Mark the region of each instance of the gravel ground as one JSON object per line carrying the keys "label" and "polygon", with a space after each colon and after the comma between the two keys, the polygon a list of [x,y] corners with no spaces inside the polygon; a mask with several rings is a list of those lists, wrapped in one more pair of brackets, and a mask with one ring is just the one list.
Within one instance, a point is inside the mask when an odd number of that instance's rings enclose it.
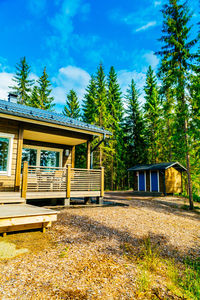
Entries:
{"label": "gravel ground", "polygon": [[[61,209],[57,222],[53,226],[45,235],[37,231],[11,234],[4,238],[0,238],[0,243],[3,241],[14,245],[19,249],[25,248],[29,251],[10,259],[2,259],[0,267],[0,299],[135,299],[148,299],[138,293],[138,277],[140,271],[134,261],[128,260],[125,254],[124,245],[131,245],[135,257],[139,252],[143,241],[149,237],[153,245],[158,245],[161,258],[173,258],[180,263],[184,257],[189,256],[193,258],[199,257],[200,251],[200,215],[196,212],[190,212],[183,209],[184,199],[172,197],[159,198],[141,197],[134,197],[131,193],[113,192],[105,195],[106,200],[124,204],[124,206]],[[167,290],[164,281],[165,275],[162,269],[153,288],[158,289],[160,294],[150,299],[179,299]]]}

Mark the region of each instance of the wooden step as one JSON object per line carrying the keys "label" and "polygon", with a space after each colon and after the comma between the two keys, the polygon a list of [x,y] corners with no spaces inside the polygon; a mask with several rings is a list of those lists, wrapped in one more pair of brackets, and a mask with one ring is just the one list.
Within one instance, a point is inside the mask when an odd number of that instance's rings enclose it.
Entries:
{"label": "wooden step", "polygon": [[26,202],[24,198],[21,198],[21,196],[19,192],[0,192],[0,204],[7,204],[16,203],[14,204],[20,203],[18,204],[24,203]]}
{"label": "wooden step", "polygon": [[13,203],[18,204],[22,203],[21,204],[27,203],[26,202],[24,198],[15,198],[13,199],[0,199],[0,204],[12,204]]}

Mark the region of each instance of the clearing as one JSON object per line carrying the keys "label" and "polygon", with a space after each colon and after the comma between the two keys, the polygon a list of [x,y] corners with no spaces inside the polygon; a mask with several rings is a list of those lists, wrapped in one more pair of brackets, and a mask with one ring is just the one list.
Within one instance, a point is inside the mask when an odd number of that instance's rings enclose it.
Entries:
{"label": "clearing", "polygon": [[[108,201],[113,201],[124,204],[124,206],[73,208],[63,209],[58,216],[58,221],[45,235],[38,231],[10,234],[5,238],[0,237],[0,255],[1,259],[0,272],[0,299],[110,299],[200,299],[200,293],[200,216],[198,208],[193,212],[186,210],[185,200],[177,197],[154,198],[133,196],[130,192],[110,192],[105,195]],[[6,249],[11,249],[12,254]]]}

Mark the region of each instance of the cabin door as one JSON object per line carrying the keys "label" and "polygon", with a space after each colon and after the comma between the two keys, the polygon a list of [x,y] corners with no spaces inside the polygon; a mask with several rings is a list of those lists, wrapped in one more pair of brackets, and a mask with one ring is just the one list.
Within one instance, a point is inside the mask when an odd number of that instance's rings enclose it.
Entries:
{"label": "cabin door", "polygon": [[138,179],[139,183],[139,191],[145,191],[145,175],[144,171],[140,171],[139,174],[139,181]]}
{"label": "cabin door", "polygon": [[156,192],[160,191],[158,189],[158,172],[156,171],[151,171],[151,190],[152,192]]}

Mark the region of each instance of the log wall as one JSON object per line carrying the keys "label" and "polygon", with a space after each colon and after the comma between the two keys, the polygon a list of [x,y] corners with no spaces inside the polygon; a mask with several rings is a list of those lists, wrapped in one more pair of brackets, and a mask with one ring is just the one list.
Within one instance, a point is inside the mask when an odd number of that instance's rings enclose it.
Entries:
{"label": "log wall", "polygon": [[16,121],[14,121],[6,119],[1,118],[0,121],[0,132],[5,133],[14,134],[13,144],[12,155],[11,172],[11,176],[7,176],[3,175],[0,176],[0,191],[12,191],[14,190],[15,180],[15,176],[17,157],[17,151],[18,141],[18,137],[19,127],[18,129],[19,123]]}

